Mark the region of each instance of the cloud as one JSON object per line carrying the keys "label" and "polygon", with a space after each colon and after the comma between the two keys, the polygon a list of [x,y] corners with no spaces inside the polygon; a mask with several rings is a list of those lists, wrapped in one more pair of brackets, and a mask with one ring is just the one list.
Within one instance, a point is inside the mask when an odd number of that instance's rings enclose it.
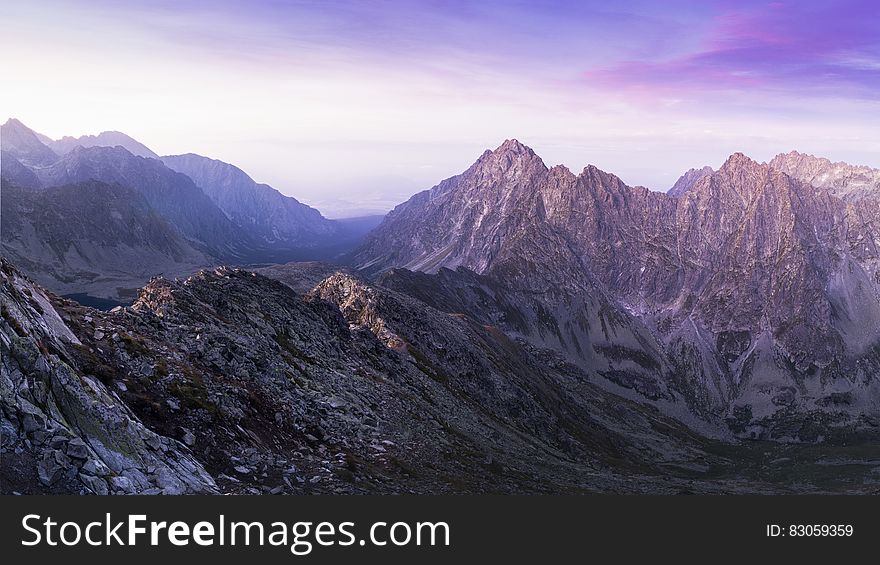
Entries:
{"label": "cloud", "polygon": [[728,91],[769,91],[794,93],[799,96],[839,96],[843,94],[858,98],[880,100],[880,3],[869,1],[846,1],[842,2],[780,2],[745,5],[724,3],[718,6],[719,11],[711,20],[703,43],[695,51],[672,57],[622,61],[589,69],[583,75],[584,82],[593,87],[618,89],[635,94],[665,94],[680,92],[695,94]]}
{"label": "cloud", "polygon": [[518,0],[388,2],[257,0],[198,2],[194,0],[32,0],[10,4],[0,15],[0,46],[8,56],[0,106],[32,127],[55,137],[121,129],[161,153],[197,152],[238,164],[254,177],[309,202],[371,198],[364,186],[390,202],[465,169],[480,152],[512,136],[531,144],[549,163],[564,163],[577,170],[590,161],[630,182],[664,189],[686,168],[720,163],[735,150],[763,159],[791,147],[844,160],[877,164],[880,105],[875,95],[880,64],[877,37],[878,8],[865,2],[775,4],[734,2],[625,0],[613,2]]}

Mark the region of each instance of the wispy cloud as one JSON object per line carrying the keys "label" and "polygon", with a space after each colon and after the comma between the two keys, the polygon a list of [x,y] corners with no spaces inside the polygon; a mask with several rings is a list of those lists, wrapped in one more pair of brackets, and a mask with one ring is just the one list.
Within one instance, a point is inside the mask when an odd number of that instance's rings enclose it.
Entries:
{"label": "wispy cloud", "polygon": [[880,90],[880,3],[852,0],[773,3],[749,1],[555,0],[412,1],[294,0],[31,0],[6,4],[0,12],[0,49],[6,56],[0,106],[38,130],[57,136],[121,129],[161,153],[197,152],[238,164],[257,178],[308,201],[344,199],[380,189],[390,199],[463,170],[483,150],[513,136],[531,144],[548,161],[579,169],[589,161],[621,175],[627,182],[665,189],[687,167],[719,164],[732,151],[744,151],[759,159],[793,148],[879,166]]}
{"label": "wispy cloud", "polygon": [[702,92],[768,90],[801,96],[846,95],[880,100],[880,4],[872,1],[815,2],[799,1],[763,3],[746,5],[740,2],[719,4],[716,16],[712,17],[703,44],[691,52],[671,57],[656,56],[651,58],[619,61],[609,65],[590,68],[582,75],[588,84],[602,88],[618,88],[638,93],[673,93],[698,94]]}

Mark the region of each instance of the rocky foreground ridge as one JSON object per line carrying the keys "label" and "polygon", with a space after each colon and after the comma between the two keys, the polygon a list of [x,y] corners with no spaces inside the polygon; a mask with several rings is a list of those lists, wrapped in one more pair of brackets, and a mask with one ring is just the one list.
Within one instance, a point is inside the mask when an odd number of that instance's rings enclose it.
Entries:
{"label": "rocky foreground ridge", "polygon": [[[612,394],[591,375],[554,352],[511,337],[475,314],[445,312],[410,295],[342,273],[330,274],[306,294],[254,272],[221,268],[176,281],[154,278],[132,306],[108,312],[91,310],[42,290],[3,259],[0,284],[2,364],[2,445],[0,481],[4,492],[161,493],[628,492],[767,492],[790,489],[768,477],[750,476],[728,435],[709,440],[649,405]],[[861,476],[828,486],[806,483],[799,488],[866,491],[872,487]]]}

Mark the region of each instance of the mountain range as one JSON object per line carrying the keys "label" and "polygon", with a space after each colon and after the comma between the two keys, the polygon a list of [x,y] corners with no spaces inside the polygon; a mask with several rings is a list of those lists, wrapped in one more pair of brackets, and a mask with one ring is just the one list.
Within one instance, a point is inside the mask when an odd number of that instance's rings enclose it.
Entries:
{"label": "mountain range", "polygon": [[86,135],[78,137],[65,136],[58,140],[53,140],[40,134],[36,135],[43,143],[59,155],[64,155],[79,147],[89,148],[94,147],[122,147],[135,156],[147,158],[159,159],[159,156],[142,143],[121,132],[115,131],[107,131],[94,135]]}
{"label": "mountain range", "polygon": [[[153,275],[162,273],[173,276],[190,274],[199,268],[218,264],[246,264],[288,261],[294,259],[328,259],[354,247],[379,218],[359,218],[335,221],[266,185],[257,183],[235,166],[193,154],[161,158],[141,143],[120,132],[104,132],[96,136],[67,137],[54,141],[31,130],[19,121],[11,118],[0,129],[5,221],[2,242],[4,251],[41,283],[58,292],[126,302]],[[113,219],[127,226],[137,238],[115,237],[109,245],[100,231],[80,230],[76,235],[68,233],[74,224],[100,225],[108,216],[107,202],[89,208],[67,206],[96,184],[106,185],[100,190],[115,190]],[[146,226],[144,214],[127,214],[146,205],[154,216]],[[32,230],[34,212],[40,212],[41,225]],[[85,200],[94,203],[95,194]]]}
{"label": "mountain range", "polygon": [[190,177],[236,225],[246,230],[266,245],[307,245],[322,238],[334,236],[338,228],[336,223],[323,217],[320,212],[301,203],[292,197],[286,196],[266,184],[258,184],[239,168],[223,162],[193,154],[161,157],[161,161],[169,168]]}
{"label": "mountain range", "polygon": [[[361,242],[343,227],[228,164],[195,155],[142,157],[123,145],[63,148],[12,121],[3,126],[3,256],[0,275],[3,446],[0,479],[20,492],[166,493],[717,492],[876,492],[880,408],[880,171],[791,152],[761,164],[738,152],[717,168],[690,169],[666,194],[631,185],[591,164],[577,174],[560,165],[548,167],[532,149],[513,139],[483,153],[468,169],[397,206]],[[284,260],[334,239],[346,265]],[[127,304],[101,311],[55,295],[94,291]],[[259,263],[246,268],[217,265]]]}
{"label": "mountain range", "polygon": [[[880,281],[878,274],[876,207],[879,195],[871,169],[836,165],[798,154],[777,157],[772,164],[760,164],[739,153],[731,156],[718,171],[688,172],[673,195],[631,186],[591,165],[577,176],[561,165],[549,169],[531,149],[511,139],[494,151],[487,151],[466,171],[394,208],[355,257],[356,267],[367,273],[395,272],[394,267],[433,273],[446,269],[473,271],[525,296],[541,296],[542,316],[525,300],[503,309],[502,327],[541,346],[550,345],[576,363],[658,402],[664,385],[685,401],[691,413],[726,420],[744,436],[809,438],[828,426],[846,429],[876,426],[880,401]],[[626,336],[613,348],[606,324],[598,324],[610,311],[625,329]],[[586,297],[595,303],[573,308],[572,301]]]}

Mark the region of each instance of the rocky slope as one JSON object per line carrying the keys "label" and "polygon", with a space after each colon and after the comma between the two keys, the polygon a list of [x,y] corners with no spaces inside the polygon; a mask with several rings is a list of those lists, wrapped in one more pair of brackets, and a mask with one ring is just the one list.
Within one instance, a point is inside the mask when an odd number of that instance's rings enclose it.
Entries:
{"label": "rocky slope", "polygon": [[410,297],[340,274],[331,275],[305,296],[259,274],[225,268],[199,274],[180,283],[157,278],[144,288],[134,306],[101,313],[46,294],[4,260],[0,336],[3,347],[3,488],[31,491],[196,492],[217,489],[227,492],[466,492],[663,491],[745,488],[739,481],[694,486],[692,479],[674,472],[678,465],[705,467],[722,459],[707,452],[705,442],[685,428],[636,403],[616,397],[593,385],[582,371],[547,352],[540,353],[466,316],[451,316]]}
{"label": "rocky slope", "polygon": [[0,459],[0,481],[4,493],[19,492],[81,493],[209,493],[217,491],[214,481],[183,444],[149,430],[117,395],[119,389],[101,381],[95,365],[83,365],[82,357],[93,359],[94,355],[69,328],[69,313],[56,311],[52,297],[21,275],[4,259],[0,259],[0,348],[0,425],[3,455]]}
{"label": "rocky slope", "polygon": [[[848,430],[875,427],[880,403],[880,301],[870,250],[859,255],[852,250],[853,229],[871,230],[871,225],[854,226],[846,203],[826,189],[814,187],[736,153],[716,173],[704,174],[677,198],[624,184],[621,180],[590,165],[577,177],[562,166],[548,169],[532,150],[511,139],[494,151],[487,151],[471,168],[395,208],[356,256],[356,264],[364,273],[378,273],[395,266],[429,272],[462,266],[498,279],[511,290],[530,293],[542,302],[559,303],[558,296],[608,297],[606,309],[645,325],[663,352],[650,354],[654,376],[686,398],[693,413],[723,417],[739,434],[816,439],[827,429]],[[580,363],[586,370],[597,370],[593,359]]]}
{"label": "rocky slope", "polygon": [[[761,445],[756,448],[706,439],[649,406],[612,394],[590,374],[551,350],[538,349],[480,318],[476,286],[444,284],[448,292],[435,308],[409,295],[341,273],[331,274],[306,294],[255,273],[223,267],[179,282],[156,278],[144,288],[134,306],[101,313],[46,293],[2,260],[0,336],[0,428],[0,491],[9,492],[179,493],[184,492],[266,493],[684,492],[871,492],[871,446],[850,446],[845,452]],[[317,266],[276,270],[299,288],[297,271],[312,277]],[[461,272],[467,281],[485,283],[478,275]],[[464,307],[475,312],[450,314],[443,310]],[[832,468],[822,462],[830,456],[840,463]],[[401,271],[402,277],[431,277]]]}

